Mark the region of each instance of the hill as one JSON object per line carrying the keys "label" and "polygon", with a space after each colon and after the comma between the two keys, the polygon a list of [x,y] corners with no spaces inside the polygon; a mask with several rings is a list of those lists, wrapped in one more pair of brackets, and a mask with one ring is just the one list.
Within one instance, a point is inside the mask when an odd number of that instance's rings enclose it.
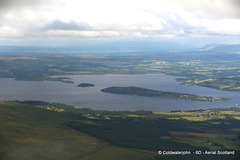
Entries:
{"label": "hill", "polygon": [[33,105],[11,102],[0,102],[0,159],[3,160],[21,160],[19,159],[30,160],[77,160],[81,159],[88,160],[99,159],[110,160],[114,159],[118,160],[123,159],[149,159],[137,150],[119,147],[109,144],[89,135],[71,128],[67,126],[74,118],[66,115],[61,112],[52,111],[47,109],[40,108]]}
{"label": "hill", "polygon": [[[219,160],[230,159],[234,160],[239,158],[240,143],[239,131],[240,125],[239,121],[240,113],[239,108],[219,109],[188,111],[178,111],[167,113],[144,111],[137,111],[133,112],[127,111],[98,111],[85,108],[81,109],[77,109],[63,104],[34,101],[27,101],[23,102],[0,102],[0,160],[17,160],[21,159],[28,160],[53,160],[57,159],[62,160],[121,160],[129,159],[133,160],[168,159],[206,159]],[[203,154],[207,151],[225,151],[230,154],[220,155]],[[196,151],[203,151],[202,155],[195,155]],[[172,151],[179,154],[167,154],[167,151]],[[166,154],[157,154],[163,152]],[[185,153],[191,154],[181,155]]]}
{"label": "hill", "polygon": [[205,45],[204,47],[199,50],[204,51],[208,51],[217,52],[221,52],[236,53],[240,53],[240,44],[231,45],[223,44],[208,44],[210,45]]}

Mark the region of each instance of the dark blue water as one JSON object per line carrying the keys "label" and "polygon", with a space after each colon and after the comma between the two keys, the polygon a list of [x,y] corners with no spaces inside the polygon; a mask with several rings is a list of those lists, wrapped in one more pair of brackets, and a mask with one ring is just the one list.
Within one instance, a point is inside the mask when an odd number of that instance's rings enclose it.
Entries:
{"label": "dark blue water", "polygon": [[[0,78],[0,100],[40,100],[52,102],[58,102],[72,105],[81,108],[85,107],[94,109],[105,110],[146,110],[159,111],[184,110],[199,109],[223,107],[239,107],[240,101],[240,92],[221,91],[219,90],[203,87],[186,85],[182,85],[174,80],[176,76],[160,75],[79,75],[69,76],[76,84],[65,84],[60,82],[44,81],[36,82],[38,81],[15,81],[14,79],[4,78]],[[205,102],[201,101],[196,101],[177,99],[132,96],[103,93],[99,90],[110,86],[134,86],[164,91],[176,92],[194,94],[205,96],[232,98],[232,100],[228,101]],[[76,87],[80,83],[91,83],[95,85],[94,87]]]}

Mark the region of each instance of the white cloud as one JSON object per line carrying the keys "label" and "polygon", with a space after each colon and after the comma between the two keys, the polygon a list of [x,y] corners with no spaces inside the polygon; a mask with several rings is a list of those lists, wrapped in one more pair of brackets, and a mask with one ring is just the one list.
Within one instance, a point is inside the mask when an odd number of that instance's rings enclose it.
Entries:
{"label": "white cloud", "polygon": [[238,0],[167,0],[105,0],[34,0],[23,0],[19,1],[11,0],[2,0],[0,3],[0,27],[0,35],[10,36],[35,37],[65,37],[82,37],[86,38],[101,37],[152,37],[173,38],[179,36],[187,36],[194,37],[205,36],[213,34],[226,35],[240,35],[240,12],[236,4],[240,4]]}
{"label": "white cloud", "polygon": [[114,31],[74,31],[58,30],[51,30],[47,32],[47,35],[51,37],[79,37],[83,38],[100,37],[114,37],[122,35],[118,32]]}
{"label": "white cloud", "polygon": [[13,28],[11,28],[6,26],[2,26],[1,28],[0,26],[0,37],[19,37],[23,36],[23,34],[20,30]]}
{"label": "white cloud", "polygon": [[49,23],[44,26],[43,29],[50,30],[91,30],[94,28],[90,27],[87,23],[80,22],[76,22],[72,21],[68,23],[60,21],[61,20],[56,20],[54,21]]}
{"label": "white cloud", "polygon": [[170,0],[168,1],[177,4],[186,10],[201,15],[218,18],[240,18],[240,9],[239,11],[240,1],[238,0],[198,0],[200,1],[194,0]]}
{"label": "white cloud", "polygon": [[204,25],[207,29],[213,33],[217,34],[240,35],[240,20],[228,19],[224,19],[222,20],[204,20],[202,21],[202,25]]}
{"label": "white cloud", "polygon": [[6,10],[17,7],[17,9],[20,5],[20,7],[29,6],[37,5],[42,2],[47,1],[45,0],[1,0],[0,3],[0,9],[2,10]]}

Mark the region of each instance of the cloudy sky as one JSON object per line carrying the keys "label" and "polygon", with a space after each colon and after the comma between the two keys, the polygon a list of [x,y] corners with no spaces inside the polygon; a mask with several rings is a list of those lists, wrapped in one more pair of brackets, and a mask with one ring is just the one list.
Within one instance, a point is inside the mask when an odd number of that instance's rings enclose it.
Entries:
{"label": "cloudy sky", "polygon": [[209,43],[240,43],[240,0],[0,0],[0,45],[51,45],[72,44],[80,43],[82,41],[132,41],[136,40],[147,41],[164,41],[189,44],[190,43],[202,45]]}

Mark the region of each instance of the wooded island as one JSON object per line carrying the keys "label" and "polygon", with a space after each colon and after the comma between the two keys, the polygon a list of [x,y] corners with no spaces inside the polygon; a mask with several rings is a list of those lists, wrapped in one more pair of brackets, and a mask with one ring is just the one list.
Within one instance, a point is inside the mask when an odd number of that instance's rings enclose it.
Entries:
{"label": "wooded island", "polygon": [[164,92],[156,90],[142,88],[133,86],[128,86],[130,87],[111,87],[100,90],[103,92],[109,93],[120,94],[136,96],[140,96],[155,97],[173,98],[177,98],[189,100],[206,101],[210,101],[208,102],[214,101],[227,100],[231,100],[228,98],[220,98],[204,96],[200,96],[192,94],[179,93],[171,92]]}

